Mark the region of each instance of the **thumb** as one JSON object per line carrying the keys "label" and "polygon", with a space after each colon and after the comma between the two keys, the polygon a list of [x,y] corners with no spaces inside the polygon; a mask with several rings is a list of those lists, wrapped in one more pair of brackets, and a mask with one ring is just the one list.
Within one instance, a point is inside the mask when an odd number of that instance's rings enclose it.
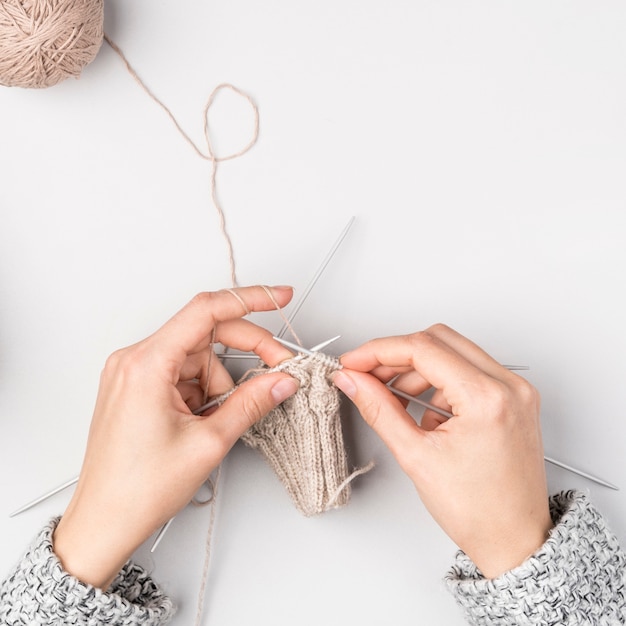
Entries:
{"label": "thumb", "polygon": [[344,368],[334,373],[332,382],[353,401],[366,423],[377,433],[393,454],[405,472],[418,456],[424,443],[425,433],[409,414],[399,399],[378,379],[370,374]]}
{"label": "thumb", "polygon": [[207,418],[207,422],[213,434],[229,448],[254,424],[289,397],[296,393],[299,387],[299,381],[285,373],[276,372],[257,376],[240,385],[228,398],[221,407]]}

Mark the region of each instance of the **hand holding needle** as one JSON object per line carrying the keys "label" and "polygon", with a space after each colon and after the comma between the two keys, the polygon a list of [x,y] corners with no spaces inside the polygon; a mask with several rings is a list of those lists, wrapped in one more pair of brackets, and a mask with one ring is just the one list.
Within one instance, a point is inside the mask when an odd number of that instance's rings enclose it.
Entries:
{"label": "hand holding needle", "polygon": [[[545,545],[557,520],[552,519],[542,444],[539,393],[527,380],[510,372],[477,345],[445,325],[437,324],[420,332],[371,340],[341,356],[342,368],[333,373],[333,381],[356,406],[361,416],[389,449],[401,468],[412,481],[422,502],[432,517],[485,578],[496,578],[522,564]],[[394,388],[399,387],[416,397],[434,387],[433,403],[450,411],[445,416],[426,409],[418,424],[403,405],[392,398],[386,383],[395,375]],[[551,543],[544,555],[555,548]],[[558,519],[559,511],[551,509]]]}
{"label": "hand holding needle", "polygon": [[[616,485],[589,473],[557,460],[548,456],[544,456],[545,461],[573,473],[606,487],[615,490],[620,490]],[[440,415],[448,419],[454,417],[453,414],[432,404],[422,399],[408,394],[396,388],[390,382],[387,386],[390,391],[396,395],[410,402],[415,403]],[[306,354],[312,354],[312,352],[283,339],[278,337],[273,337],[286,347],[295,351]],[[525,366],[503,366],[510,370],[528,369]]]}

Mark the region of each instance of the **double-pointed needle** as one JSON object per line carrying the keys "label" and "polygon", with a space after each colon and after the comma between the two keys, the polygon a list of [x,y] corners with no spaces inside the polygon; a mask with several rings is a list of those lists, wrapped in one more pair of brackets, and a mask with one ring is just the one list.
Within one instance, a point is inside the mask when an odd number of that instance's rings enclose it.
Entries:
{"label": "double-pointed needle", "polygon": [[[619,487],[607,481],[548,456],[544,456],[545,461],[596,483],[614,490],[619,490]],[[408,401],[416,403],[447,418],[453,418],[453,414],[419,398],[408,394],[388,384],[387,387],[392,393]],[[297,345],[280,338],[274,337],[279,343],[292,350],[302,353],[312,355],[313,353]],[[509,369],[528,369],[523,366],[505,366]]]}

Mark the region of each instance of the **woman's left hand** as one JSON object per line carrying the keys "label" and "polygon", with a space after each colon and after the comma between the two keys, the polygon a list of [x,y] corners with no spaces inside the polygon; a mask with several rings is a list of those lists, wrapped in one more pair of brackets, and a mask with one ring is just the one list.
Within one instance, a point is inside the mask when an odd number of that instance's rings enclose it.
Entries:
{"label": "woman's left hand", "polygon": [[[208,397],[225,392],[234,386],[231,378],[212,351],[214,342],[245,351],[252,351],[271,366],[293,355],[275,341],[270,332],[240,318],[248,312],[270,310],[276,307],[263,287],[248,287],[235,290],[247,308],[229,291],[199,294],[157,332],[135,345],[118,351],[109,357],[102,373],[84,461],[76,491],[55,532],[54,549],[66,570],[82,581],[106,589],[136,548],[187,504],[241,435],[254,423],[297,390],[298,382],[282,372],[252,378],[233,393],[223,405],[198,417],[192,414]],[[282,308],[293,296],[290,287],[273,287],[271,295]]]}

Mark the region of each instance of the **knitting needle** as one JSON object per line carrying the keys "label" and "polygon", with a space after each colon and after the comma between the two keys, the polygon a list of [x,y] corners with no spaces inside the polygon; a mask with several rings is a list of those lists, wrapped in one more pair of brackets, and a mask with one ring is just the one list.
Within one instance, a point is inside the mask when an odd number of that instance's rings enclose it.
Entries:
{"label": "knitting needle", "polygon": [[78,476],[72,479],[55,488],[51,491],[39,497],[18,509],[10,514],[9,517],[13,517],[35,506],[45,500],[53,496],[67,488],[73,485],[78,481]]}
{"label": "knitting needle", "polygon": [[[259,357],[255,353],[243,354],[219,353],[215,355],[219,358],[234,359],[254,359]],[[341,335],[336,336],[318,344],[310,349],[311,352],[316,352],[322,350],[326,347],[334,342],[339,339]]]}
{"label": "knitting needle", "polygon": [[[559,461],[547,456],[543,456],[545,461],[566,470],[604,486],[614,490],[619,490],[619,487],[609,482]],[[400,397],[409,401],[416,403],[437,413],[447,418],[453,418],[453,414],[449,412],[399,390],[392,386],[386,385],[391,392]],[[292,343],[276,337],[274,338],[280,343],[293,350],[296,350],[307,355],[307,350]]]}
{"label": "knitting needle", "polygon": [[150,553],[154,553],[159,544],[163,538],[169,527],[172,523],[176,517],[172,517],[168,522],[162,526],[157,535],[150,549]]}
{"label": "knitting needle", "polygon": [[316,272],[292,311],[288,317],[286,322],[277,334],[278,337],[282,337],[288,329],[289,325],[293,320],[299,311],[311,291],[343,241],[355,220],[355,216],[352,216],[335,242],[320,266]]}

